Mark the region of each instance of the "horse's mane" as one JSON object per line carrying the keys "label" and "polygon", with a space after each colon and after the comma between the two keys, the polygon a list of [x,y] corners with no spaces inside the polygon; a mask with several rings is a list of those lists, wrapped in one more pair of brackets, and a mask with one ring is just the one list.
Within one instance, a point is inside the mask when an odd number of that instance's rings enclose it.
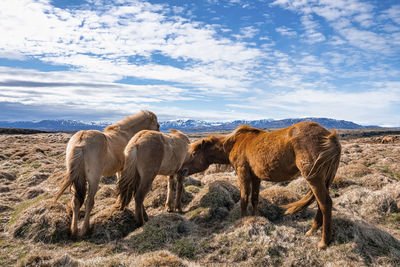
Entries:
{"label": "horse's mane", "polygon": [[133,122],[139,123],[141,121],[147,118],[149,118],[154,121],[157,121],[157,117],[156,116],[153,112],[146,110],[140,110],[142,111],[137,114],[133,115],[127,117],[120,121],[106,127],[104,131],[107,132],[114,131],[118,131],[122,130],[122,127],[126,125],[130,124]]}
{"label": "horse's mane", "polygon": [[264,130],[252,127],[248,125],[240,125],[231,133],[225,136],[225,138],[223,142],[224,150],[229,149],[230,146],[235,142],[237,137],[242,134],[247,133],[253,133],[257,134],[260,133],[265,132]]}
{"label": "horse's mane", "polygon": [[170,129],[168,130],[172,133],[183,133],[181,131],[174,129]]}
{"label": "horse's mane", "polygon": [[202,138],[198,140],[193,143],[192,144],[189,148],[189,153],[193,153],[195,149],[199,146],[208,145],[206,144],[211,144],[217,140],[219,140],[224,136],[220,136],[210,135],[208,137]]}

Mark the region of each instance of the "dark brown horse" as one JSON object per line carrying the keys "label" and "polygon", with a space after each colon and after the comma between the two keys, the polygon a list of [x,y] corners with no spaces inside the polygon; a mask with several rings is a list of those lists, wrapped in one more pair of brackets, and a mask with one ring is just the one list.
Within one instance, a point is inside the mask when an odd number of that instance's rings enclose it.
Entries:
{"label": "dark brown horse", "polygon": [[326,248],[331,236],[331,219],[332,201],[328,192],[328,188],[335,176],[340,161],[341,147],[335,131],[331,132],[314,122],[300,122],[290,127],[270,132],[244,125],[240,126],[228,136],[208,136],[192,144],[189,150],[190,158],[183,166],[180,173],[186,175],[204,171],[211,163],[232,164],[238,176],[241,194],[241,215],[246,217],[248,203],[251,193],[252,214],[257,215],[258,196],[261,180],[279,182],[290,180],[300,175],[305,178],[311,189],[301,200],[284,206],[287,210],[285,214],[290,214],[305,208],[317,199],[318,210],[311,228],[306,235],[310,235],[321,226],[323,225],[322,238],[318,248]]}

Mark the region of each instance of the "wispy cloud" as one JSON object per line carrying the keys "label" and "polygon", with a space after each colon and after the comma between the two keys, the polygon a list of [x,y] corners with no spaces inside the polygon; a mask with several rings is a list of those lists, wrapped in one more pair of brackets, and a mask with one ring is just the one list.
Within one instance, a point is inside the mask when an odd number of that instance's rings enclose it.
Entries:
{"label": "wispy cloud", "polygon": [[297,32],[290,28],[283,26],[279,26],[281,27],[277,27],[275,30],[279,33],[284,36],[292,37],[296,37],[297,36]]}
{"label": "wispy cloud", "polygon": [[[80,5],[69,8],[59,8],[51,0],[2,0],[0,4],[0,62],[4,67],[0,67],[0,113],[16,116],[44,116],[46,112],[39,112],[40,107],[52,114],[62,117],[62,112],[56,111],[58,107],[70,115],[78,116],[80,108],[86,118],[102,119],[108,114],[112,118],[125,114],[131,114],[141,109],[151,109],[163,118],[188,117],[219,120],[249,118],[277,118],[303,116],[326,116],[368,123],[368,118],[382,124],[400,124],[397,115],[400,111],[394,107],[400,103],[398,99],[400,71],[396,60],[400,51],[400,5],[380,7],[372,2],[353,0],[278,0],[270,4],[265,1],[254,2],[245,0],[219,1],[202,1],[182,4],[165,2],[158,4],[137,0],[90,0]],[[43,70],[34,64],[47,66]],[[396,116],[383,116],[391,112]],[[236,13],[220,13],[224,11]]]}
{"label": "wispy cloud", "polygon": [[[277,0],[270,5],[275,6],[279,6],[297,13],[301,14],[301,21],[305,30],[304,36],[308,42],[313,43],[324,41],[326,38],[322,33],[317,31],[319,27],[317,23],[312,19],[314,15],[324,18],[338,35],[349,44],[367,51],[372,51],[385,54],[392,54],[399,51],[397,45],[392,44],[391,41],[396,34],[378,33],[374,31],[371,27],[378,25],[374,18],[376,15],[374,8],[370,3],[353,0],[324,1],[296,0],[291,1],[285,0]],[[394,21],[398,21],[396,15],[400,12],[400,8],[396,5],[380,14],[380,18],[392,19]],[[360,25],[363,29],[359,29],[356,25]]]}
{"label": "wispy cloud", "polygon": [[[179,16],[170,17],[166,6],[149,4],[145,2],[131,1],[123,1],[125,6],[119,5],[115,6],[105,1],[94,1],[99,9],[64,10],[51,6],[48,1],[36,2],[26,0],[17,3],[13,1],[2,1],[1,6],[0,20],[5,22],[0,29],[0,35],[4,37],[0,43],[0,51],[13,47],[9,53],[11,57],[33,56],[53,64],[68,64],[82,71],[103,73],[109,75],[119,75],[150,79],[157,79],[198,85],[200,80],[202,85],[213,86],[222,90],[227,86],[231,86],[231,81],[233,77],[235,86],[240,86],[241,77],[234,77],[234,73],[230,72],[227,76],[216,75],[212,72],[205,72],[203,66],[210,66],[224,69],[228,66],[236,66],[244,71],[252,66],[261,53],[255,48],[249,48],[246,44],[219,37],[213,27],[195,22],[191,22]],[[153,54],[159,54],[181,65],[180,69],[158,64],[139,64],[133,59],[137,56],[147,58],[151,62]],[[243,29],[244,37],[250,37],[255,34],[255,29],[249,27]]]}
{"label": "wispy cloud", "polygon": [[[231,107],[236,108],[249,109],[262,111],[266,114],[273,114],[277,118],[286,118],[295,113],[300,117],[332,117],[351,120],[363,124],[367,124],[373,121],[378,124],[384,124],[388,121],[382,114],[383,110],[392,114],[392,118],[393,124],[390,125],[395,127],[400,120],[399,106],[400,100],[400,82],[395,83],[384,83],[375,85],[373,89],[367,91],[357,92],[351,92],[331,90],[307,89],[301,89],[285,91],[275,94],[268,94],[254,98],[249,98],[246,105],[240,104],[232,104]],[[261,102],[257,99],[265,99]],[[363,110],[369,110],[369,112],[363,112]]]}

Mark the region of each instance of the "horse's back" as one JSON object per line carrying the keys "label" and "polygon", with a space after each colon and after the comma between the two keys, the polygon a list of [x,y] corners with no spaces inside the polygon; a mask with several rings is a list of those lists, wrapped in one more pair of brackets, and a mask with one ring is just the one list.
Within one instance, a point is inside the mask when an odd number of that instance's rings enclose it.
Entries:
{"label": "horse's back", "polygon": [[236,155],[230,157],[233,161],[237,160],[237,165],[244,161],[249,165],[253,173],[261,179],[273,181],[284,181],[299,174],[300,170],[299,167],[308,165],[312,166],[312,164],[316,159],[321,151],[321,143],[330,132],[315,122],[300,122],[289,127],[269,132],[262,131],[258,132],[249,132],[244,134],[238,138],[233,150]]}
{"label": "horse's back", "polygon": [[158,174],[169,175],[176,171],[182,165],[186,155],[189,143],[176,136],[173,134],[165,134],[157,131],[149,130],[142,130],[135,135],[131,140],[125,150],[125,154],[128,155],[131,150],[135,147],[137,148],[138,158],[137,156],[138,166],[149,168],[157,172]]}
{"label": "horse's back", "polygon": [[79,131],[72,136],[67,144],[67,148],[66,153],[67,155],[71,153],[73,149],[79,148],[83,150],[86,155],[90,156],[94,156],[99,153],[103,153],[106,148],[106,139],[105,135],[101,132],[96,130],[85,130],[83,131]]}
{"label": "horse's back", "polygon": [[182,133],[178,132],[172,132],[172,134],[163,134],[163,139],[164,155],[160,169],[159,174],[167,175],[171,175],[176,173],[183,163],[188,156],[188,152],[189,140],[187,136]]}

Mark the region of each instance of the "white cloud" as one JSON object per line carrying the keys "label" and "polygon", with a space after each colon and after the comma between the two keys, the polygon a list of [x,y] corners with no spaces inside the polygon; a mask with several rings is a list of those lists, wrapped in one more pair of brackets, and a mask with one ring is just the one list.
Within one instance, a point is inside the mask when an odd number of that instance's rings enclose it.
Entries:
{"label": "white cloud", "polygon": [[277,32],[284,36],[292,37],[296,37],[297,36],[297,32],[290,28],[283,26],[279,27],[278,27],[275,29],[276,31]]}
{"label": "white cloud", "polygon": [[[246,105],[240,104],[233,104],[228,106],[237,108],[250,109],[257,113],[274,114],[274,118],[287,118],[296,113],[296,117],[326,117],[350,120],[357,123],[366,124],[390,125],[395,126],[399,125],[400,119],[400,113],[393,113],[400,104],[400,82],[391,82],[389,83],[383,83],[371,90],[359,92],[353,92],[311,89],[296,89],[287,91],[279,91],[272,93],[260,95],[252,99],[250,98],[246,100]],[[392,112],[391,116],[387,118],[387,112]],[[262,103],[258,99],[263,99]]]}
{"label": "white cloud", "polygon": [[0,67],[0,86],[1,92],[0,101],[17,101],[24,104],[33,104],[48,103],[57,104],[74,103],[74,105],[90,105],[100,107],[108,107],[110,104],[124,106],[134,103],[150,103],[174,100],[188,100],[193,99],[187,94],[185,89],[164,84],[144,85],[134,85],[115,83],[109,82],[116,77],[101,77],[102,73],[58,72],[42,72],[31,70],[19,70],[2,67]]}
{"label": "white cloud", "polygon": [[[346,41],[351,45],[360,48],[369,52],[372,51],[383,54],[392,55],[398,51],[397,43],[391,43],[391,40],[396,39],[396,33],[381,33],[374,30],[373,26],[386,27],[383,25],[377,25],[375,7],[369,3],[356,0],[335,0],[337,1],[323,0],[318,1],[310,0],[295,0],[291,1],[281,0],[277,0],[270,5],[275,6],[279,6],[292,11],[301,15],[301,21],[305,31],[304,36],[308,42],[313,43],[320,42],[325,40],[325,36],[316,30],[320,27],[313,18],[313,14],[319,16],[325,19],[341,38],[339,44],[337,40],[329,41],[332,45],[343,44],[342,40]],[[379,14],[378,19],[389,19],[399,24],[400,5],[395,5]]]}
{"label": "white cloud", "polygon": [[382,12],[381,16],[379,17],[385,19],[389,19],[393,21],[398,24],[400,24],[400,5],[395,5]]}
{"label": "white cloud", "polygon": [[305,34],[302,36],[304,37],[306,42],[311,43],[316,43],[320,42],[325,41],[325,37],[322,33],[318,31],[319,26],[317,22],[313,19],[311,15],[305,15],[301,17],[301,21],[303,26],[305,30]]}
{"label": "white cloud", "polygon": [[[393,107],[400,90],[397,84],[376,85],[376,82],[395,80],[399,77],[399,71],[389,63],[382,64],[384,56],[390,56],[393,62],[399,51],[400,37],[397,16],[399,6],[394,6],[380,13],[370,4],[361,1],[297,0],[292,1],[278,0],[272,4],[292,11],[297,15],[298,25],[291,18],[286,22],[294,28],[281,26],[274,29],[278,34],[294,38],[275,42],[269,34],[273,27],[274,14],[265,15],[268,23],[259,23],[252,16],[236,25],[222,24],[207,24],[194,20],[188,5],[181,7],[130,0],[118,0],[118,6],[115,1],[91,0],[90,6],[83,6],[78,9],[62,9],[54,7],[51,0],[2,0],[0,4],[0,57],[21,60],[33,58],[48,64],[67,66],[70,71],[60,71],[44,72],[0,67],[0,102],[17,102],[32,106],[37,106],[47,103],[73,109],[81,106],[93,111],[103,110],[120,114],[129,114],[141,108],[150,108],[159,114],[200,118],[223,119],[307,116],[326,116],[363,121],[377,119],[384,124],[393,123],[394,118],[382,119],[382,110]],[[248,2],[236,0],[231,3],[224,2],[223,7],[238,8]],[[122,84],[117,82],[125,78],[139,85]],[[221,100],[221,104],[208,106],[209,101]],[[246,105],[241,105],[246,98],[250,102]],[[260,45],[256,40],[269,41]],[[233,34],[240,27],[238,36]],[[353,84],[357,92],[351,92]],[[242,27],[250,22],[252,26]],[[197,102],[193,107],[188,103]],[[203,105],[203,110],[195,108]]]}
{"label": "white cloud", "polygon": [[25,60],[26,58],[25,56],[17,51],[15,51],[8,49],[3,49],[5,48],[1,49],[0,50],[0,58],[5,58],[15,60]]}
{"label": "white cloud", "polygon": [[[63,65],[67,64],[79,70],[87,72],[99,72],[116,76],[130,76],[141,78],[179,82],[191,86],[203,85],[213,87],[217,90],[227,90],[230,86],[245,87],[241,80],[245,76],[252,75],[249,71],[262,55],[257,48],[249,48],[246,43],[219,37],[213,27],[190,21],[178,16],[169,17],[167,13],[169,9],[163,5],[152,5],[145,2],[123,1],[129,5],[121,6],[110,5],[105,1],[93,1],[100,10],[79,9],[75,10],[69,9],[64,10],[52,6],[49,1],[36,2],[29,0],[17,1],[5,0],[0,3],[0,21],[4,22],[0,28],[0,50],[13,48],[11,55],[32,56],[48,62]],[[174,67],[150,63],[153,54],[159,54],[177,63],[180,67]],[[251,38],[258,31],[253,27],[245,27],[243,31],[243,38]],[[138,65],[130,61],[128,57],[145,57],[147,64]],[[243,72],[239,76],[237,71],[225,71],[229,68],[239,69]],[[208,71],[204,66],[211,67],[212,71]]]}

